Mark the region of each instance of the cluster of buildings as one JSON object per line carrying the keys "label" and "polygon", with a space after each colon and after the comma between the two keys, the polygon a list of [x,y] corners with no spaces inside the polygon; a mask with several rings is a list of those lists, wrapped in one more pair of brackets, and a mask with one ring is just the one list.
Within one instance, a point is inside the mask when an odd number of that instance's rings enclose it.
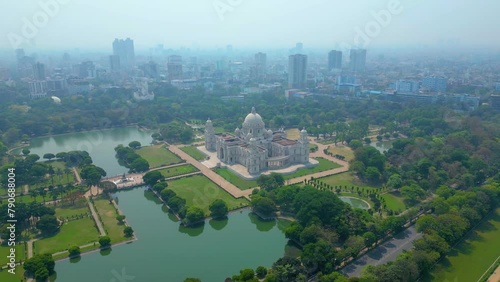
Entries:
{"label": "cluster of buildings", "polygon": [[[500,81],[500,77],[482,75],[476,67],[470,67],[462,76],[457,76],[457,71],[463,71],[462,67],[451,66],[447,68],[431,60],[409,58],[389,61],[384,59],[384,55],[375,56],[367,66],[367,50],[354,48],[347,51],[333,50],[321,54],[305,50],[302,42],[287,51],[256,52],[251,55],[239,51],[229,44],[225,50],[210,51],[197,51],[197,56],[185,48],[177,50],[166,49],[161,45],[151,49],[149,56],[137,55],[132,38],[116,39],[112,42],[112,55],[82,60],[75,63],[66,52],[60,65],[54,65],[52,61],[41,63],[33,57],[26,56],[23,50],[17,50],[18,75],[28,83],[31,97],[39,98],[51,95],[58,96],[88,93],[96,84],[100,87],[122,87],[132,89],[134,99],[141,101],[154,99],[154,93],[148,90],[151,83],[159,84],[166,83],[177,89],[186,90],[201,88],[213,93],[214,89],[223,90],[229,94],[220,96],[223,101],[243,101],[247,95],[283,91],[287,98],[304,98],[314,95],[340,95],[354,97],[366,95],[381,95],[397,101],[420,101],[433,102],[445,100],[460,100],[472,108],[479,104],[478,95],[462,94],[458,95],[449,93],[461,93],[457,89],[468,89],[460,86],[480,86],[489,85],[500,92],[500,83],[491,82],[492,78]],[[483,78],[489,76],[489,82]]]}

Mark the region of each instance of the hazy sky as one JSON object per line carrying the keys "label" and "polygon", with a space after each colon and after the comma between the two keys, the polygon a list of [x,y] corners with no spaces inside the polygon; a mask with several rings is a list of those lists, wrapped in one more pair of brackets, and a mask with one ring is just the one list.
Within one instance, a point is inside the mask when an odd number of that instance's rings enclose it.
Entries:
{"label": "hazy sky", "polygon": [[[49,48],[111,49],[111,42],[116,38],[133,38],[137,49],[149,48],[163,43],[165,48],[192,47],[223,47],[230,43],[236,48],[269,48],[280,47],[290,48],[297,42],[303,42],[305,47],[328,48],[344,45],[369,44],[365,46],[411,45],[431,45],[439,43],[495,47],[500,46],[500,38],[498,34],[500,27],[500,0],[494,0],[205,0],[28,0],[4,0],[0,14],[0,48],[20,47],[29,49],[38,48],[42,49]],[[388,4],[398,7],[387,22],[379,19],[377,23],[373,12],[388,11]],[[57,4],[48,17],[41,3],[61,3]],[[359,31],[371,28],[371,33],[359,36]],[[35,22],[35,31],[29,26]]]}

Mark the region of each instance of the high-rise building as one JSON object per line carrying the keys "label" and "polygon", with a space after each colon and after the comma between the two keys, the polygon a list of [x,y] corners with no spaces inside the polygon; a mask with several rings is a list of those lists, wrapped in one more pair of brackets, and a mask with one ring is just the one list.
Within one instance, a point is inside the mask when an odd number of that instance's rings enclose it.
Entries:
{"label": "high-rise building", "polygon": [[255,55],[255,70],[257,79],[261,80],[265,78],[267,71],[267,55],[264,53],[260,52],[256,54]]}
{"label": "high-rise building", "polygon": [[302,54],[303,52],[303,43],[299,42],[297,44],[296,42],[295,51],[298,54]]}
{"label": "high-rise building", "polygon": [[329,52],[328,57],[328,70],[337,69],[341,69],[342,67],[342,51],[339,51],[333,50]]}
{"label": "high-rise building", "polygon": [[156,79],[159,78],[158,66],[155,62],[151,61],[147,63],[140,66],[140,68],[143,72],[145,77]]}
{"label": "high-rise building", "polygon": [[301,54],[289,55],[288,78],[288,84],[289,88],[294,88],[301,89],[306,88],[306,82],[307,60],[307,56]]}
{"label": "high-rise building", "polygon": [[168,57],[167,69],[168,73],[169,80],[174,80],[181,79],[183,78],[183,74],[182,57],[177,55],[173,55]]}
{"label": "high-rise building", "polygon": [[426,77],[422,79],[422,86],[432,92],[446,92],[447,90],[447,84],[448,80],[446,77],[438,76],[432,76],[430,77]]}
{"label": "high-rise building", "polygon": [[37,62],[38,63],[33,64],[32,69],[33,67],[33,76],[35,80],[45,80],[46,76],[45,71],[45,65],[41,63]]}
{"label": "high-rise building", "polygon": [[113,55],[116,55],[120,57],[120,63],[121,67],[128,68],[130,69],[134,67],[135,63],[135,57],[134,42],[132,39],[128,38],[124,40],[122,39],[115,39],[113,43]]}
{"label": "high-rise building", "polygon": [[405,93],[415,93],[419,90],[419,86],[418,82],[410,80],[399,80],[396,84],[396,90],[398,94]]}
{"label": "high-rise building", "polygon": [[365,70],[366,60],[366,49],[351,49],[350,52],[350,63],[349,61],[350,70],[356,72],[361,72]]}
{"label": "high-rise building", "polygon": [[42,98],[47,96],[48,87],[47,85],[47,81],[43,80],[39,80],[41,81],[33,81],[29,82],[30,96],[33,99],[38,98]]}
{"label": "high-rise building", "polygon": [[116,72],[120,71],[121,67],[120,61],[120,57],[117,55],[110,55],[109,58],[109,63],[111,72]]}

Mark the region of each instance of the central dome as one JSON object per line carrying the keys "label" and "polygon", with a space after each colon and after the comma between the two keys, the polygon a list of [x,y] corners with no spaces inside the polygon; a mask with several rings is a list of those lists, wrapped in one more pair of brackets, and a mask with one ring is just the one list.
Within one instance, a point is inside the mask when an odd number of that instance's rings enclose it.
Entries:
{"label": "central dome", "polygon": [[261,116],[257,113],[256,112],[254,106],[252,109],[252,112],[247,115],[244,121],[243,126],[246,127],[250,127],[254,128],[259,127],[264,127],[264,123]]}

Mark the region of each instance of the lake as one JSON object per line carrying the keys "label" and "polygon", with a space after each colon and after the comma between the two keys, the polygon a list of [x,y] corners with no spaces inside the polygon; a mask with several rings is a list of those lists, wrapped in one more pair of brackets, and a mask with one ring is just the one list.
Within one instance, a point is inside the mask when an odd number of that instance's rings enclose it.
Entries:
{"label": "lake", "polygon": [[[126,146],[132,141],[139,141],[143,146],[151,144],[153,131],[140,130],[135,127],[125,127],[123,128],[118,128],[94,131],[73,133],[53,136],[41,137],[32,139],[28,148],[32,154],[38,154],[42,159],[44,154],[49,153],[56,154],[60,152],[65,152],[77,150],[88,151],[93,160],[94,164],[102,168],[107,172],[107,176],[113,176],[128,172],[128,169],[119,165],[115,155],[114,149],[117,145],[122,144]],[[21,154],[22,148],[14,151],[15,154]]]}
{"label": "lake", "polygon": [[[288,225],[289,221],[261,221],[248,210],[237,211],[230,214],[227,221],[207,221],[203,226],[196,228],[184,228],[163,210],[161,205],[142,188],[116,193],[120,208],[127,217],[127,221],[134,229],[138,239],[132,243],[113,247],[111,252],[96,252],[82,256],[80,261],[76,263],[67,260],[56,263],[57,281],[70,281],[74,282],[99,281],[183,281],[187,277],[198,277],[204,282],[221,282],[226,278],[238,273],[243,268],[255,268],[260,265],[269,267],[289,249],[293,252],[293,247],[288,247],[283,229]],[[120,276],[125,274],[132,280],[120,280]]]}

